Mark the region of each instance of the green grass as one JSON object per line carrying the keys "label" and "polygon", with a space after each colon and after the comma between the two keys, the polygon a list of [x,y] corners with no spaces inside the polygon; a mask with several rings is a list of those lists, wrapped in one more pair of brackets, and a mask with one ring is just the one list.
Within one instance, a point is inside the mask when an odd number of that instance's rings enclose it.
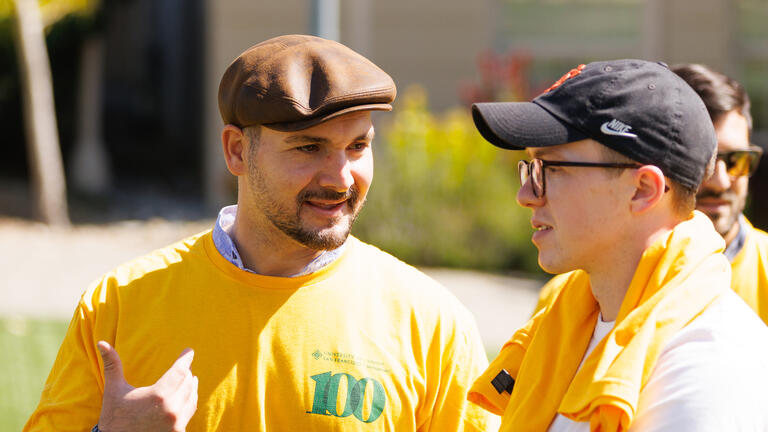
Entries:
{"label": "green grass", "polygon": [[48,375],[69,322],[59,320],[0,317],[0,431],[19,431],[22,427],[38,403],[44,382]]}

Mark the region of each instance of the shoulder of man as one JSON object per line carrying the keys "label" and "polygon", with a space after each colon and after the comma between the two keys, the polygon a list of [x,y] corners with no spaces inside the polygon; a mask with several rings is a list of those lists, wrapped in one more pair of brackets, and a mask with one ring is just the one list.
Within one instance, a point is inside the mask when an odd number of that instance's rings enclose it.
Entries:
{"label": "shoulder of man", "polygon": [[[758,256],[762,256],[764,259],[768,258],[768,233],[753,226],[749,220],[744,217],[743,221],[746,222],[746,226],[747,230],[745,242],[743,248],[752,251],[749,253],[757,253]],[[741,260],[737,259],[742,256],[746,251],[742,250],[734,261],[734,263]]]}
{"label": "shoulder of man", "polygon": [[677,334],[664,348],[649,380],[641,394],[638,415],[633,423],[633,430],[654,431],[670,430],[699,431],[742,430],[765,430],[768,425],[768,412],[763,408],[768,402],[768,394],[764,390],[768,383],[768,330],[735,293],[729,291]]}
{"label": "shoulder of man", "polygon": [[206,230],[150,252],[119,265],[103,275],[89,286],[82,296],[82,301],[88,304],[93,302],[95,298],[104,297],[107,292],[103,292],[105,287],[112,287],[119,288],[128,286],[145,278],[150,274],[155,277],[171,272],[172,266],[189,260],[194,257],[202,257],[206,253],[203,244],[210,230]]}
{"label": "shoulder of man", "polygon": [[747,236],[753,236],[755,240],[761,244],[768,246],[768,233],[760,229],[756,228],[750,224],[750,231]]}
{"label": "shoulder of man", "polygon": [[[391,278],[392,283],[396,288],[421,289],[428,289],[447,290],[440,284],[422,271],[373,245],[364,242],[354,237],[349,237],[353,243],[355,258],[364,261],[369,266],[368,271],[384,275]],[[423,283],[423,285],[415,286],[412,285],[417,282]]]}
{"label": "shoulder of man", "polygon": [[366,264],[372,277],[387,279],[387,288],[404,300],[411,301],[416,308],[436,307],[443,312],[462,320],[470,319],[474,324],[474,318],[467,308],[443,285],[422,271],[373,245],[364,242],[351,236],[357,255],[355,259],[359,259]]}

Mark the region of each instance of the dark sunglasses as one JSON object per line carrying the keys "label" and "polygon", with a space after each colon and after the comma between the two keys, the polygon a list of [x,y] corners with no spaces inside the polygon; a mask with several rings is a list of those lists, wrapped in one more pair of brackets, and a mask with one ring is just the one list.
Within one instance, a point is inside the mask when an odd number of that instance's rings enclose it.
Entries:
{"label": "dark sunglasses", "polygon": [[756,170],[763,152],[761,148],[756,146],[750,146],[749,150],[741,150],[719,153],[717,155],[717,160],[722,160],[725,164],[727,174],[732,177],[751,176]]}
{"label": "dark sunglasses", "polygon": [[545,194],[546,189],[545,174],[545,167],[550,166],[586,167],[587,168],[608,168],[621,169],[638,168],[643,165],[636,163],[607,163],[585,162],[550,161],[539,159],[533,159],[529,161],[522,160],[518,162],[519,179],[521,187],[530,179],[534,196],[541,199]]}

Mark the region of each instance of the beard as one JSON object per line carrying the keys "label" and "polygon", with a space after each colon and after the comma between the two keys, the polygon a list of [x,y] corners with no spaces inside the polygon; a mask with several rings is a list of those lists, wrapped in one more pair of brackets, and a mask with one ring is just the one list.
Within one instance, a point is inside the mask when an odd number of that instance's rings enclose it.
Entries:
{"label": "beard", "polygon": [[[359,202],[359,192],[354,185],[344,193],[325,189],[319,190],[302,190],[296,198],[296,212],[292,215],[288,212],[264,212],[272,224],[286,234],[301,244],[313,250],[331,250],[340,247],[346,240],[353,224],[362,206]],[[306,227],[301,218],[301,210],[305,202],[312,199],[333,200],[347,200],[343,205],[351,207],[352,213],[347,215],[331,219],[325,227],[315,228]]]}
{"label": "beard", "polygon": [[743,210],[745,205],[745,198],[740,197],[735,193],[729,190],[721,192],[714,191],[710,189],[703,189],[696,196],[697,200],[708,198],[721,199],[730,202],[729,211],[725,213],[706,213],[711,220],[716,230],[721,236],[725,237],[737,222],[739,217]]}
{"label": "beard", "polygon": [[[326,189],[303,189],[297,196],[293,207],[279,202],[269,193],[269,189],[263,176],[256,169],[250,177],[252,190],[257,191],[256,201],[267,219],[280,231],[307,248],[314,250],[332,250],[341,246],[346,240],[349,235],[352,226],[364,203],[364,197],[361,198],[358,188],[353,184],[345,193]],[[303,206],[313,199],[336,201],[346,200],[342,205],[347,206],[352,210],[348,214],[330,219],[325,226],[315,227],[310,227],[302,220],[301,213]]]}

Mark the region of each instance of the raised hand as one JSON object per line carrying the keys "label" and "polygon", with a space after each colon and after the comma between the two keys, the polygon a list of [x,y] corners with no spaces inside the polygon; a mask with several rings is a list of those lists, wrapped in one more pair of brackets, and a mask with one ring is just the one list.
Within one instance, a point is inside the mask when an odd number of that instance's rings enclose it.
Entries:
{"label": "raised hand", "polygon": [[99,341],[97,345],[103,359],[105,384],[101,412],[98,425],[100,430],[106,432],[137,431],[184,431],[187,424],[197,409],[197,400],[198,378],[192,374],[190,369],[194,354],[190,348],[185,349],[174,363],[156,383],[150,386],[136,388],[125,381],[121,360],[114,348],[106,341]]}

